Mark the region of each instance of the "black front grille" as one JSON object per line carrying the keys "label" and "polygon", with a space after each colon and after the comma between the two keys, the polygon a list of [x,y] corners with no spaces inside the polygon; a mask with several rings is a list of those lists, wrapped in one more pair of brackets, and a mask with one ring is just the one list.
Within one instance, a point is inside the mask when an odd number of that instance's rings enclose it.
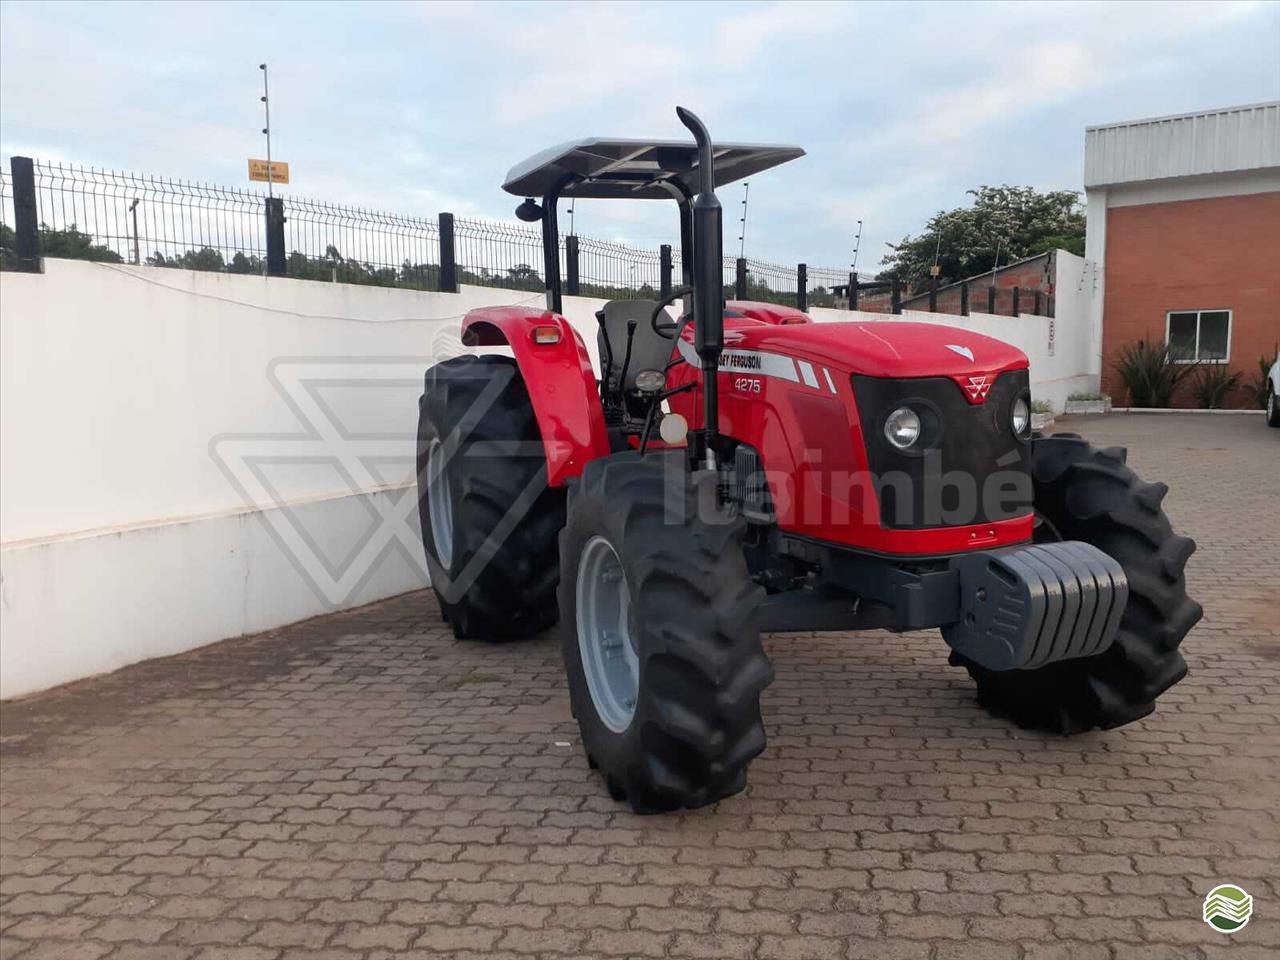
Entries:
{"label": "black front grille", "polygon": [[[854,375],[853,384],[866,445],[868,461],[880,505],[881,524],[887,527],[902,529],[976,524],[1025,516],[1031,510],[1030,443],[1014,436],[1010,422],[1014,401],[1020,396],[1030,403],[1028,370],[1007,371],[996,378],[984,403],[970,405],[957,382],[947,377],[888,379]],[[907,452],[895,448],[885,436],[884,426],[890,412],[908,405],[922,418],[922,437]]]}

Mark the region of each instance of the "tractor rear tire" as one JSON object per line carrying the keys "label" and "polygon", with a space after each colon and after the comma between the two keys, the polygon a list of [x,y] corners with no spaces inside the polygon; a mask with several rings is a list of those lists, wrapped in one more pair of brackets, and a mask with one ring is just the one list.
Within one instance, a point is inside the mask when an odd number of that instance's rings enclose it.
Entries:
{"label": "tractor rear tire", "polygon": [[540,434],[526,388],[514,359],[500,356],[460,356],[435,365],[426,372],[416,444],[420,527],[428,569],[444,617],[458,639],[504,640],[534,634],[553,626],[557,620],[556,589],[559,568],[558,533],[564,522],[564,491],[547,486],[547,465]]}
{"label": "tractor rear tire", "polygon": [[1177,648],[1202,615],[1202,607],[1187,596],[1184,567],[1195,548],[1194,540],[1174,533],[1160,505],[1168,487],[1157,483],[1145,483],[1125,463],[1125,448],[1096,449],[1074,433],[1033,439],[1032,470],[1038,541],[1077,540],[1092,544],[1118,561],[1126,574],[1129,590],[1127,605],[1115,641],[1104,653],[1029,670],[991,671],[953,653],[951,663],[965,666],[977,684],[978,700],[994,713],[1006,716],[1022,727],[1064,734],[1119,727],[1152,713],[1156,699],[1186,675],[1187,665]]}
{"label": "tractor rear tire", "polygon": [[[749,762],[765,748],[759,700],[774,674],[762,648],[757,620],[764,591],[750,580],[743,552],[744,523],[715,504],[714,476],[687,472],[680,451],[671,454],[623,452],[589,463],[569,494],[568,521],[561,535],[561,635],[572,709],[578,721],[589,765],[600,772],[611,795],[641,814],[709,804],[743,790]],[[620,671],[623,656],[629,670],[617,689],[605,693],[607,671]]]}

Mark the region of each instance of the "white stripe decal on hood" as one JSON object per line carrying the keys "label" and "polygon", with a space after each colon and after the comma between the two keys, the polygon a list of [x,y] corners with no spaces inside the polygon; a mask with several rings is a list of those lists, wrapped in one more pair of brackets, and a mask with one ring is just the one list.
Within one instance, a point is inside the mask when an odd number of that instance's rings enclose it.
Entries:
{"label": "white stripe decal on hood", "polygon": [[[735,373],[752,374],[780,379],[795,383],[801,382],[795,363],[791,357],[774,353],[726,348],[719,358],[719,371],[723,373]],[[678,341],[677,348],[681,356],[686,362],[695,367],[700,367],[701,363],[692,344],[682,338]],[[813,376],[811,368],[806,380]],[[817,387],[816,378],[811,385]]]}

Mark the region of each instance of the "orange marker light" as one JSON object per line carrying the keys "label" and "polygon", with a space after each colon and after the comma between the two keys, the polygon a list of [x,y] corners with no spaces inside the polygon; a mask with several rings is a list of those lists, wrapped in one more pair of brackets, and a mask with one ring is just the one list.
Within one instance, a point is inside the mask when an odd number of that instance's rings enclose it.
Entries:
{"label": "orange marker light", "polygon": [[561,338],[560,330],[558,326],[550,325],[540,325],[534,327],[532,331],[532,338],[534,343],[547,345],[559,343]]}

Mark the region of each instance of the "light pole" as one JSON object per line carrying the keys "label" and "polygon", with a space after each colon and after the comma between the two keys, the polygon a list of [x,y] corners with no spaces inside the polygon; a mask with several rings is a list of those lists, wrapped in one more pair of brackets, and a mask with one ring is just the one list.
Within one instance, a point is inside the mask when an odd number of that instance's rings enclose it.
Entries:
{"label": "light pole", "polygon": [[262,131],[266,138],[267,172],[268,193],[269,197],[273,197],[273,191],[271,157],[270,116],[268,81],[268,70],[266,62],[259,65],[263,78],[263,88],[264,92],[260,99],[264,106],[265,120],[265,125]]}
{"label": "light pole", "polygon": [[742,215],[740,218],[740,250],[739,259],[745,258],[745,237],[749,195],[749,182],[744,180],[743,184],[744,190],[744,194],[742,202]]}

